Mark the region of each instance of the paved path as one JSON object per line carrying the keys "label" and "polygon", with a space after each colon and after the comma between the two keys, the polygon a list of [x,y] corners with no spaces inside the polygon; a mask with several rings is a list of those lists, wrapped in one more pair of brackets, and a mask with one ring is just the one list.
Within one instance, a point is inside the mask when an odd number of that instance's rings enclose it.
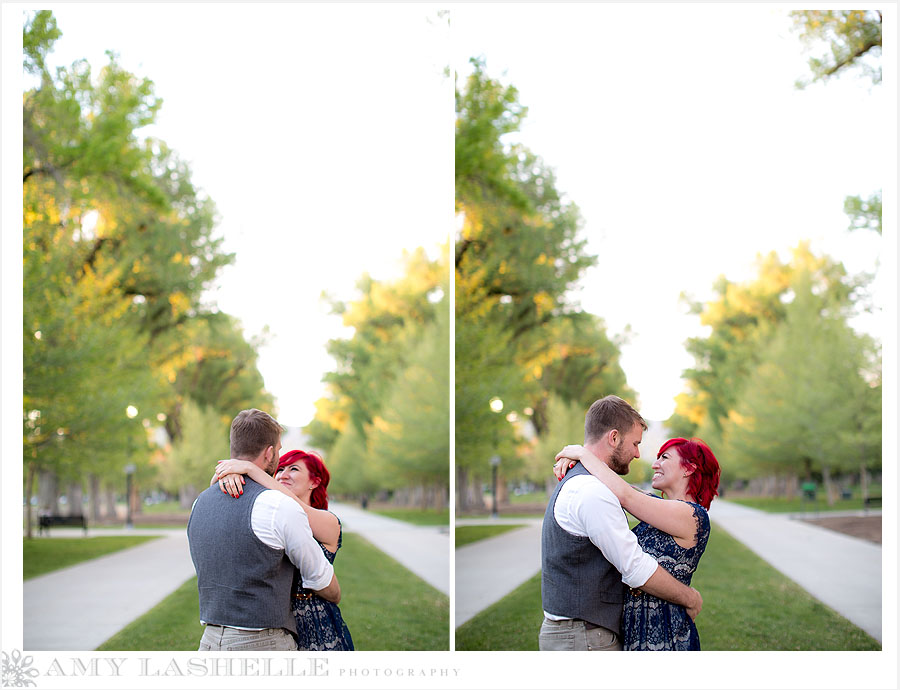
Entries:
{"label": "paved path", "polygon": [[[159,539],[28,580],[23,583],[24,629],[23,648],[30,651],[49,650],[92,651],[129,623],[149,610],[195,574],[184,529],[91,529],[87,536],[138,535],[161,535]],[[333,503],[330,507],[341,517],[345,531],[358,533],[444,594],[449,593],[449,533],[446,527],[420,527],[363,511],[348,505]],[[81,536],[81,529],[50,529],[50,538]]]}
{"label": "paved path", "polygon": [[339,516],[346,531],[360,534],[378,548],[445,595],[449,595],[450,585],[449,566],[451,549],[448,526],[416,526],[409,523],[375,514],[346,504],[331,502],[328,508]]}
{"label": "paved path", "polygon": [[[785,515],[771,514],[716,499],[710,512],[710,519],[824,603],[882,642],[881,621],[881,546],[801,521]],[[526,581],[540,570],[540,526],[532,525],[464,546],[456,551],[456,622],[458,626]],[[470,521],[458,520],[456,524],[489,524],[487,520]]]}
{"label": "paved path", "polygon": [[[161,538],[28,580],[23,583],[24,650],[93,650],[126,625],[149,610],[195,574],[189,552],[185,530],[126,530],[91,529],[88,536],[110,536],[119,534],[140,535],[163,532]],[[51,536],[79,536],[82,530],[51,529]]]}
{"label": "paved path", "polygon": [[[532,524],[463,546],[456,550],[455,626],[460,626],[482,610],[505,596],[532,577],[541,567],[541,524],[539,519],[536,524]],[[491,523],[478,521],[474,524],[498,524],[498,519]],[[460,520],[457,525],[470,523]]]}

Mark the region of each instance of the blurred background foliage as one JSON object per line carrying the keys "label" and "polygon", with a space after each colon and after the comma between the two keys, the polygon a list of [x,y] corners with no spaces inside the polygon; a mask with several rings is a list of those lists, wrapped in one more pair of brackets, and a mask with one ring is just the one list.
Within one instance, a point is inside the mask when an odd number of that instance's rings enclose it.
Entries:
{"label": "blurred background foliage", "polygon": [[[457,506],[462,511],[483,508],[482,486],[491,476],[490,457],[500,455],[498,496],[502,503],[509,482],[522,480],[545,484],[550,461],[543,455],[551,437],[572,440],[569,415],[574,411],[581,428],[585,409],[598,397],[613,392],[637,403],[619,363],[621,338],[608,336],[603,320],[580,309],[573,292],[586,269],[596,264],[596,257],[587,253],[578,207],[558,192],[553,171],[535,154],[513,138],[528,110],[518,102],[518,90],[489,76],[483,61],[472,59],[472,72],[456,86],[456,207],[458,231],[455,246],[455,459]],[[503,401],[501,410],[492,409],[491,400]]]}
{"label": "blurred background foliage", "polygon": [[[50,11],[29,12],[23,29],[24,65],[27,86],[23,96],[23,328],[25,497],[39,495],[38,508],[58,513],[60,494],[67,494],[69,512],[80,513],[84,487],[91,501],[85,512],[95,519],[111,509],[125,485],[123,471],[128,464],[144,489],[155,485],[178,494],[186,506],[208,482],[215,439],[226,439],[234,411],[253,406],[275,412],[256,365],[257,342],[248,342],[235,319],[202,302],[202,294],[222,267],[233,261],[214,231],[217,219],[214,203],[192,184],[190,168],[161,140],[141,135],[141,129],[153,123],[162,105],[151,81],[122,69],[113,53],[98,71],[82,59],[67,67],[49,68],[47,58],[62,33]],[[31,530],[31,501],[27,501],[28,534]],[[128,499],[139,509],[136,493]]]}
{"label": "blurred background foliage", "polygon": [[327,349],[336,362],[335,370],[324,374],[329,394],[316,402],[316,416],[304,429],[312,447],[323,450],[332,474],[329,493],[366,502],[373,499],[419,508],[447,508],[449,496],[449,457],[450,439],[449,416],[450,340],[448,254],[446,245],[437,260],[431,260],[422,248],[404,254],[402,276],[391,281],[379,281],[366,274],[357,282],[358,298],[344,303],[329,298],[333,310],[353,332],[350,337],[330,340]]}

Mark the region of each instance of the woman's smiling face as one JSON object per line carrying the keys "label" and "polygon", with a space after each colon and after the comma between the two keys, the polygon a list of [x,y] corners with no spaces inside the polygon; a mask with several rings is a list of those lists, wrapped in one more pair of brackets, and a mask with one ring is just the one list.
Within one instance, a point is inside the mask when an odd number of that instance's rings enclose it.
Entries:
{"label": "woman's smiling face", "polygon": [[652,488],[663,491],[670,491],[684,479],[684,470],[681,463],[681,457],[675,447],[670,447],[663,452],[654,462],[651,466],[654,472],[651,482]]}
{"label": "woman's smiling face", "polygon": [[312,489],[312,482],[308,470],[304,461],[300,460],[278,470],[275,475],[275,479],[285,486],[294,494],[301,497]]}

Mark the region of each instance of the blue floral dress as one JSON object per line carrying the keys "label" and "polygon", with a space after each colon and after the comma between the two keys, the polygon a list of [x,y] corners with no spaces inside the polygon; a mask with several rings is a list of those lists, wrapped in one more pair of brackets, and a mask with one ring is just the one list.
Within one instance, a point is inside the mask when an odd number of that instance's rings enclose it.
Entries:
{"label": "blue floral dress", "polygon": [[[291,608],[294,616],[297,630],[298,650],[321,651],[353,651],[354,647],[350,633],[337,605],[322,598],[310,590],[302,587],[299,571],[295,571]],[[341,526],[336,551],[332,552],[319,542],[324,554],[332,565],[342,542],[342,528]]]}
{"label": "blue floral dress", "polygon": [[[650,650],[655,651],[663,650],[676,651],[700,650],[699,637],[695,626],[684,607],[670,603],[636,589],[626,588],[623,620],[624,640],[623,646],[626,651]],[[685,548],[677,544],[672,536],[644,522],[640,522],[633,530],[642,549],[653,557],[672,575],[682,583],[690,585],[692,576],[706,547],[710,532],[710,525],[707,511],[699,504],[687,503],[692,506],[697,523],[696,545],[690,548]]]}

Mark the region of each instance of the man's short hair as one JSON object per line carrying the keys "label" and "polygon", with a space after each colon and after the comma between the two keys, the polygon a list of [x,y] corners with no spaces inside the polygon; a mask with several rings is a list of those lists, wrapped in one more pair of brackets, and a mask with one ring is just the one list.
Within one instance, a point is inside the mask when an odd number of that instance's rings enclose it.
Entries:
{"label": "man's short hair", "polygon": [[254,408],[240,411],[231,424],[230,437],[230,449],[231,457],[248,459],[255,458],[270,445],[276,447],[284,430],[277,421],[268,414],[260,410]]}
{"label": "man's short hair", "polygon": [[609,395],[594,402],[586,413],[584,443],[588,444],[597,440],[612,429],[616,429],[622,434],[629,433],[635,424],[640,424],[645,432],[648,428],[647,424],[638,412],[626,401],[615,395]]}

